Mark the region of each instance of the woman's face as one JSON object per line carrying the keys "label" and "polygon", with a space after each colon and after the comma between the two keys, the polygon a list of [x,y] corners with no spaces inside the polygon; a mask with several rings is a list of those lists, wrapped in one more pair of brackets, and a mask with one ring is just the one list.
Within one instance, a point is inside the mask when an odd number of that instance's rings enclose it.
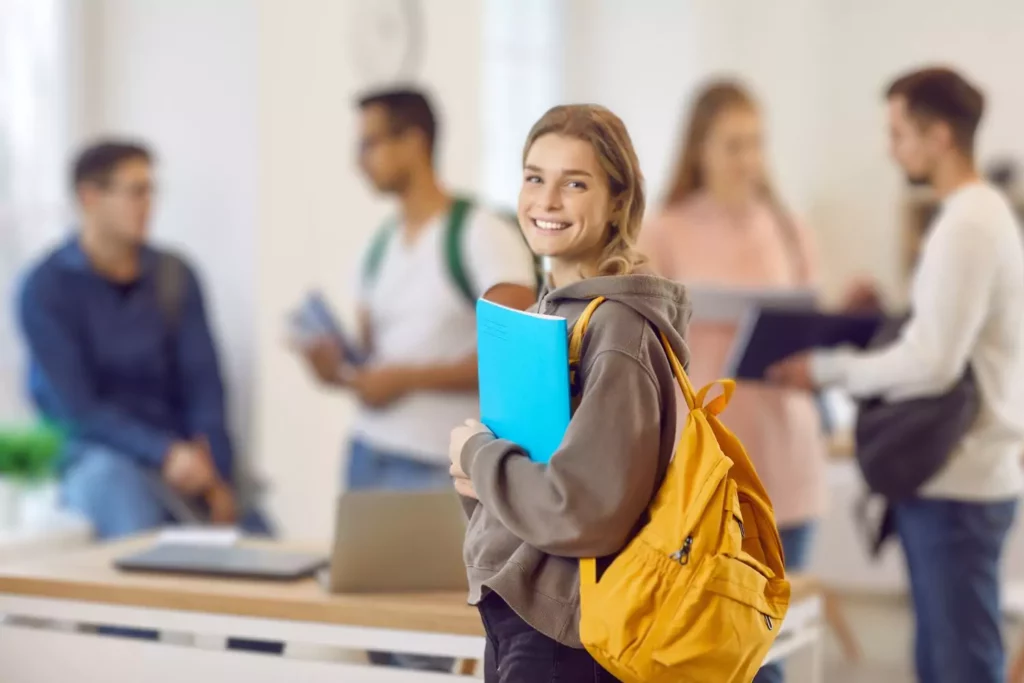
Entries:
{"label": "woman's face", "polygon": [[598,258],[603,248],[613,211],[608,181],[591,144],[580,139],[554,134],[547,134],[537,139],[529,149],[524,167],[518,206],[518,218],[530,247],[536,254],[557,260],[585,265]]}
{"label": "woman's face", "polygon": [[749,107],[735,106],[724,110],[711,125],[702,152],[703,174],[705,185],[734,194],[756,193],[764,182],[764,158],[761,120],[756,111]]}

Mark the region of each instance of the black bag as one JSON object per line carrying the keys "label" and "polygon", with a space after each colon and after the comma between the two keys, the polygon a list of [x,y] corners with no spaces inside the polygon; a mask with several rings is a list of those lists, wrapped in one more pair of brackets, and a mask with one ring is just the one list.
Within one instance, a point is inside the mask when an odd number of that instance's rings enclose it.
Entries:
{"label": "black bag", "polygon": [[[859,402],[855,433],[857,462],[871,491],[884,497],[891,503],[912,497],[920,487],[943,467],[977,417],[980,405],[980,400],[973,372],[969,367],[954,386],[944,394],[892,402],[888,402],[878,397]],[[890,319],[879,330],[869,345],[868,349],[887,346],[897,339],[907,318]]]}

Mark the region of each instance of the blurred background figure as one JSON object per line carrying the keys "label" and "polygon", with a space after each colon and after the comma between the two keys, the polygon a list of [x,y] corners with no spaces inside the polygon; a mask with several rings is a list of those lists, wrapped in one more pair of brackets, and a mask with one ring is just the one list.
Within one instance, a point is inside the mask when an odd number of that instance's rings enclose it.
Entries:
{"label": "blurred background figure", "polygon": [[[922,247],[911,291],[910,314],[893,343],[870,349],[821,349],[782,361],[769,374],[783,385],[801,388],[837,386],[859,399],[879,398],[892,403],[914,398],[950,396],[967,406],[958,389],[965,375],[977,398],[976,416],[949,446],[949,458],[912,495],[891,502],[892,519],[906,558],[916,619],[915,662],[919,681],[1001,683],[1006,673],[1001,628],[1001,575],[1004,549],[1024,484],[1021,468],[1024,434],[1024,255],[1020,225],[1007,198],[982,179],[975,163],[975,136],[985,108],[982,91],[956,72],[945,68],[926,68],[901,75],[885,90],[892,157],[911,182],[928,185],[942,203]],[[932,422],[952,419],[942,409],[927,403],[923,410],[937,413]],[[907,412],[906,419],[929,420],[927,412]],[[902,451],[891,457],[915,458],[912,452]],[[922,447],[941,449],[946,445],[931,443]]]}
{"label": "blurred background figure", "polygon": [[[719,80],[704,87],[697,96],[688,119],[675,170],[663,208],[642,231],[642,245],[660,274],[690,285],[797,290],[816,286],[816,256],[809,235],[774,193],[765,162],[763,119],[751,94],[739,83]],[[809,392],[741,382],[723,419],[744,443],[771,498],[780,528],[788,570],[805,569],[809,555],[815,520],[821,515],[824,501],[824,470],[826,445],[813,395]],[[723,376],[725,361],[737,328],[734,324],[703,322],[696,318],[691,325],[689,343],[691,351],[690,376],[698,387]],[[782,680],[777,666],[764,669],[756,679],[759,683]]]}
{"label": "blurred background figure", "polygon": [[359,274],[359,341],[368,359],[363,364],[349,358],[328,338],[302,349],[309,366],[323,384],[352,392],[361,405],[353,432],[348,462],[347,486],[354,489],[445,489],[450,486],[447,451],[449,427],[478,412],[476,355],[475,300],[479,296],[522,310],[534,303],[536,276],[533,259],[516,225],[449,193],[433,167],[439,124],[427,97],[416,90],[377,91],[360,99],[359,166],[375,191],[398,200],[398,215],[379,228],[364,256]]}
{"label": "blurred background figure", "polygon": [[200,502],[215,523],[232,524],[240,520],[233,484],[234,454],[225,419],[225,392],[198,279],[190,267],[173,254],[148,246],[148,229],[154,185],[152,153],[141,145],[120,141],[102,141],[83,150],[73,165],[72,184],[80,205],[80,228],[28,272],[20,300],[20,320],[31,359],[31,394],[41,414],[69,432],[62,465],[63,503],[89,518],[99,538],[113,538],[136,533],[173,521],[174,507],[167,494]]}
{"label": "blurred background figure", "polygon": [[[447,191],[433,166],[439,123],[424,93],[408,90],[375,92],[360,99],[359,166],[375,191],[398,200],[398,215],[380,227],[364,257],[359,280],[359,341],[367,360],[357,363],[330,339],[322,339],[301,350],[310,369],[323,385],[352,392],[360,405],[349,446],[346,481],[349,490],[448,490],[451,485],[447,454],[450,429],[470,415],[478,415],[475,300],[481,296],[510,308],[525,309],[536,301],[534,260],[516,225]],[[452,670],[451,659],[371,652],[371,661],[439,671]]]}

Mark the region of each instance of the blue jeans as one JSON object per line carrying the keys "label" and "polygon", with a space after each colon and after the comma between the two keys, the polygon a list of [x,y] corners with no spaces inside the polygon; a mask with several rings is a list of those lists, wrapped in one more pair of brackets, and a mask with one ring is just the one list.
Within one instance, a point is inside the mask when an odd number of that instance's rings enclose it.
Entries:
{"label": "blue jeans", "polygon": [[[809,522],[780,529],[780,535],[785,557],[786,571],[800,571],[806,568],[809,557],[814,528],[814,523]],[[754,678],[754,683],[780,683],[784,680],[783,669],[781,663],[774,663],[762,667]]]}
{"label": "blue jeans", "polygon": [[360,440],[356,440],[351,443],[348,466],[348,489],[353,490],[404,490],[408,491],[451,490],[453,485],[448,465],[427,463],[402,454],[379,449]]}
{"label": "blue jeans", "polygon": [[[98,445],[81,449],[63,473],[61,494],[63,505],[89,518],[99,539],[110,540],[135,534],[172,523],[173,519],[156,496],[141,464],[127,456]],[[278,654],[283,651],[283,644],[229,638],[228,646],[232,649]],[[152,640],[158,636],[154,631],[102,626],[99,630],[102,634]],[[250,511],[244,516],[239,525],[246,532],[269,536],[269,529],[260,515]]]}
{"label": "blue jeans", "polygon": [[[350,445],[347,482],[349,490],[390,490],[413,491],[451,490],[453,486],[448,466],[427,463],[402,454],[379,449],[357,438]],[[368,652],[369,660],[375,664],[430,671],[451,672],[455,661],[449,658],[397,653]]]}
{"label": "blue jeans", "polygon": [[1002,552],[1016,513],[1016,499],[986,504],[934,499],[914,499],[894,506],[896,532],[901,540],[907,565],[916,620],[915,659],[918,680],[924,683],[1003,683],[1005,675],[1005,656],[1001,633],[999,568]]}
{"label": "blue jeans", "polygon": [[[100,446],[91,446],[80,450],[63,473],[61,494],[63,505],[89,518],[98,539],[111,540],[136,534],[173,523],[173,519],[152,489],[152,485],[145,475],[144,465],[127,456]],[[239,527],[249,535],[271,536],[269,526],[263,517],[255,510],[242,511]]]}

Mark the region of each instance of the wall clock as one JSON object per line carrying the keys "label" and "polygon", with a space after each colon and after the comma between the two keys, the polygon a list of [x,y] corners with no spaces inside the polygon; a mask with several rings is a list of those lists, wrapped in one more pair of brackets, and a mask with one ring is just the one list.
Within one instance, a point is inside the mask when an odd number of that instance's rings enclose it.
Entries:
{"label": "wall clock", "polygon": [[400,82],[414,81],[423,56],[424,30],[420,0],[349,0],[349,49],[356,78],[364,88],[380,87]]}

